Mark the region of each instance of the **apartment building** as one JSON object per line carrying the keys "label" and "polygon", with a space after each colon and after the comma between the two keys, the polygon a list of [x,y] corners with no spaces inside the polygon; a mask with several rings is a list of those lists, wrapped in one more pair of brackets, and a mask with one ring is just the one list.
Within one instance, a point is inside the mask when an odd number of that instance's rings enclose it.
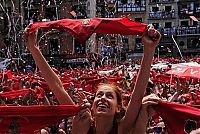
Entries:
{"label": "apartment building", "polygon": [[[149,24],[153,24],[155,28],[161,32],[162,36],[162,38],[156,52],[157,52],[158,55],[163,55],[168,54],[167,51],[172,51],[173,49],[173,41],[171,35],[169,34],[169,30],[174,29],[178,24],[177,17],[178,17],[177,13],[178,11],[177,6],[177,2],[174,0],[149,0],[147,11],[148,16],[148,20],[147,23]],[[168,53],[171,54],[171,53],[172,52]]]}
{"label": "apartment building", "polygon": [[156,54],[165,55],[194,55],[199,53],[199,27],[198,18],[200,17],[199,6],[200,1],[198,0],[150,0],[149,3],[148,9],[149,15],[148,23],[152,23],[156,29],[157,28],[161,33],[162,37],[161,41],[158,47],[158,53]]}
{"label": "apartment building", "polygon": [[200,52],[200,24],[198,20],[200,19],[200,0],[180,0],[177,2],[178,8],[178,23],[176,31],[176,39],[179,46],[183,54],[188,55],[192,55],[199,54]]}
{"label": "apartment building", "polygon": [[[118,17],[122,17],[127,16],[134,21],[143,22],[141,23],[146,23],[148,18],[146,13],[147,11],[147,5],[146,0],[128,0],[126,1],[122,0],[118,2]],[[125,36],[129,38],[127,39],[125,38],[123,43],[127,43],[128,45],[129,50],[132,50],[129,52],[142,52],[142,48],[141,39],[139,37]]]}
{"label": "apartment building", "polygon": [[[162,33],[162,38],[157,50],[157,55],[179,55],[178,47],[180,49],[183,55],[196,54],[200,51],[200,42],[199,35],[200,31],[198,19],[200,18],[200,0],[98,0],[94,2],[87,0],[17,0],[13,1],[7,0],[1,0],[0,2],[3,8],[0,9],[0,24],[1,38],[4,39],[4,46],[13,42],[15,38],[9,39],[13,36],[22,43],[19,36],[25,27],[31,22],[44,21],[50,21],[67,18],[77,19],[95,17],[123,17],[127,16],[132,20],[151,24]],[[88,50],[87,44],[80,44],[70,35],[55,30],[40,40],[40,44],[44,47],[43,53],[47,55],[57,55],[77,53],[84,53]],[[143,46],[139,37],[126,36],[122,35],[108,36],[114,44],[120,45],[127,53],[142,53],[142,48]],[[94,50],[99,51],[99,39],[102,36],[96,35],[97,46]],[[12,31],[9,36],[9,31]],[[20,51],[26,50],[24,48]],[[14,29],[17,33],[13,32]]]}
{"label": "apartment building", "polygon": [[[132,19],[136,21],[145,22],[143,23],[153,24],[155,28],[161,32],[162,36],[161,40],[157,49],[156,54],[160,56],[169,55],[194,55],[199,53],[199,47],[200,41],[199,34],[199,24],[198,20],[200,17],[200,0],[144,0],[146,1],[138,0],[121,0],[118,5],[118,17],[127,16]],[[131,43],[130,37],[128,41],[129,48],[135,52],[133,53],[140,53],[142,49],[142,45],[139,38],[135,37]]]}
{"label": "apartment building", "polygon": [[[147,6],[146,0],[107,0],[108,6],[109,4],[110,9],[115,9],[115,17],[129,17],[131,20],[140,22],[145,23],[147,22],[147,16],[146,12]],[[112,44],[114,44],[120,47],[121,48],[120,51],[124,53],[126,53],[127,57],[133,57],[137,56],[138,52],[140,57],[143,49],[143,47],[141,43],[141,38],[134,36],[128,35],[130,36],[124,35],[118,35],[114,38],[113,38],[114,40]]]}

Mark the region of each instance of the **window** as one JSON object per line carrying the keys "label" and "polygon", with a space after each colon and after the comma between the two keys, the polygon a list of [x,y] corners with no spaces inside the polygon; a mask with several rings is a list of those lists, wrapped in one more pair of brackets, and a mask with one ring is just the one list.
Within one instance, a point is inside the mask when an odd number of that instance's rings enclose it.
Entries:
{"label": "window", "polygon": [[187,8],[187,4],[182,4],[182,8]]}
{"label": "window", "polygon": [[159,11],[159,7],[152,7],[152,11],[155,12]]}
{"label": "window", "polygon": [[179,44],[179,46],[183,46],[182,47],[185,45],[184,41],[181,41]]}
{"label": "window", "polygon": [[86,51],[86,45],[85,44],[81,44],[76,40],[75,39],[74,48],[74,52],[77,53],[84,54]]}
{"label": "window", "polygon": [[180,22],[181,26],[189,26],[189,25],[188,21],[182,21]]}
{"label": "window", "polygon": [[126,51],[130,50],[129,49],[128,42],[128,38],[124,38],[122,39],[123,45],[123,49]]}
{"label": "window", "polygon": [[7,10],[8,14],[11,14],[12,10],[11,7],[7,7]]}
{"label": "window", "polygon": [[165,6],[165,11],[169,12],[173,9],[172,8],[171,6]]}
{"label": "window", "polygon": [[187,47],[190,48],[200,48],[200,42],[199,38],[194,38],[196,39],[188,39],[188,43]]}
{"label": "window", "polygon": [[126,4],[128,0],[121,0],[122,5],[123,4]]}
{"label": "window", "polygon": [[40,5],[41,4],[41,0],[33,0],[32,3],[35,7],[35,5]]}
{"label": "window", "polygon": [[172,22],[165,22],[165,28],[171,28],[172,26]]}
{"label": "window", "polygon": [[49,39],[50,43],[50,50],[49,50],[51,55],[58,54],[59,52],[59,43],[58,39]]}
{"label": "window", "polygon": [[135,0],[135,4],[140,6],[141,4],[141,0]]}
{"label": "window", "polygon": [[143,44],[141,42],[141,38],[136,38],[135,41],[135,52],[142,52],[143,48]]}
{"label": "window", "polygon": [[135,21],[140,22],[142,22],[142,18],[135,18]]}
{"label": "window", "polygon": [[156,30],[157,29],[159,28],[159,23],[152,23],[152,24]]}
{"label": "window", "polygon": [[56,16],[56,8],[54,7],[49,7],[51,8],[46,8],[45,17],[47,19],[54,20]]}

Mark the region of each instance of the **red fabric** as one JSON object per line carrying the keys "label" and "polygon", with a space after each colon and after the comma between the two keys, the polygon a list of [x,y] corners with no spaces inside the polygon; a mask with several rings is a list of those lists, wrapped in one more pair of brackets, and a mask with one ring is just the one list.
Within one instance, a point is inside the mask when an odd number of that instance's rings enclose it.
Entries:
{"label": "red fabric", "polygon": [[85,85],[85,90],[88,92],[92,91],[92,86],[90,84],[86,84],[88,85]]}
{"label": "red fabric", "polygon": [[189,104],[194,105],[200,105],[200,92],[196,89],[195,89],[189,93],[188,94],[190,101],[189,99]]}
{"label": "red fabric", "polygon": [[8,133],[9,129],[13,123],[11,122],[15,122],[14,125],[19,126],[15,128],[20,131],[18,132],[21,134],[29,134],[35,132],[40,129],[53,124],[62,119],[71,116],[75,115],[79,110],[79,106],[62,105],[59,106],[0,106],[0,120],[1,118],[0,127],[0,132],[1,134],[6,133]]}
{"label": "red fabric", "polygon": [[22,90],[12,90],[14,91],[0,93],[0,97],[4,97],[8,99],[13,99],[19,96],[23,96],[29,93],[31,91],[28,89],[24,89]]}
{"label": "red fabric", "polygon": [[159,74],[161,75],[157,75],[158,80],[159,82],[168,83],[174,84],[175,82],[175,78],[174,77],[163,74]]}
{"label": "red fabric", "polygon": [[97,79],[97,76],[83,76],[78,79],[82,80],[88,80]]}
{"label": "red fabric", "polygon": [[68,90],[70,86],[70,83],[63,83],[63,86],[65,90]]}
{"label": "red fabric", "polygon": [[3,92],[9,92],[13,90],[7,86],[3,86]]}
{"label": "red fabric", "polygon": [[113,82],[115,82],[125,80],[125,78],[120,76],[114,77],[108,77],[110,76],[106,77],[108,81]]}
{"label": "red fabric", "polygon": [[97,85],[103,81],[105,79],[103,78],[96,78],[98,79],[94,79],[86,81],[86,84]]}
{"label": "red fabric", "polygon": [[82,88],[82,85],[78,83],[74,83],[75,87],[78,88]]}
{"label": "red fabric", "polygon": [[158,115],[159,114],[162,118],[163,119],[168,130],[169,134],[185,134],[184,129],[186,124],[188,120],[191,120],[196,121],[198,128],[200,125],[200,109],[199,109],[189,106],[182,104],[173,103],[167,102],[159,102],[159,104],[153,107],[156,111]]}
{"label": "red fabric", "polygon": [[51,92],[51,90],[47,84],[48,83],[42,81],[40,82],[39,83],[43,89],[47,92]]}
{"label": "red fabric", "polygon": [[180,67],[173,68],[165,73],[169,74],[173,74],[176,75],[180,77],[184,77],[195,78],[200,78],[200,67],[196,67],[186,66],[181,67],[183,66],[178,66]]}
{"label": "red fabric", "polygon": [[4,72],[4,75],[7,75],[8,79],[8,80],[12,79],[12,71],[10,70],[8,70]]}
{"label": "red fabric", "polygon": [[158,124],[159,122],[159,115],[157,114],[152,117],[152,118],[155,124]]}
{"label": "red fabric", "polygon": [[193,85],[198,84],[198,82],[199,80],[195,78],[193,78],[191,84]]}
{"label": "red fabric", "polygon": [[13,86],[13,90],[19,90],[20,84],[19,82],[15,82],[15,84]]}
{"label": "red fabric", "polygon": [[36,86],[35,89],[36,91],[36,95],[38,99],[43,99],[46,93],[44,92],[46,91],[42,90],[44,89],[38,86]]}
{"label": "red fabric", "polygon": [[70,14],[75,17],[76,16],[76,12],[75,11],[71,11]]}
{"label": "red fabric", "polygon": [[86,41],[90,36],[93,33],[110,34],[114,34],[133,35],[142,35],[145,30],[146,30],[147,26],[147,24],[136,22],[133,21],[128,18],[93,18],[89,19],[66,19],[48,22],[36,22],[29,26],[30,28],[26,36],[31,33],[35,31],[40,28],[42,28],[48,30],[52,29],[56,29],[68,32],[74,36],[78,41],[82,43]]}

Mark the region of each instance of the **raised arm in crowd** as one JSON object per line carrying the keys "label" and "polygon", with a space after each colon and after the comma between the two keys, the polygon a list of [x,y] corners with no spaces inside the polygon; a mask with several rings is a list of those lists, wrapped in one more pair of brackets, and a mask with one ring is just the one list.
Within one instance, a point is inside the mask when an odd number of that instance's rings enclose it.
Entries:
{"label": "raised arm in crowd", "polygon": [[[83,101],[83,108],[74,118],[72,130],[72,134],[85,134],[89,133],[91,134],[95,133],[104,134],[109,134],[113,133],[117,134],[126,134],[130,133],[137,122],[139,113],[142,105],[142,102],[149,78],[150,71],[152,60],[154,55],[155,49],[160,40],[161,36],[159,32],[154,29],[152,25],[149,25],[147,29],[144,33],[142,37],[142,42],[144,46],[144,53],[142,58],[140,70],[137,79],[131,98],[125,112],[124,111],[122,103],[122,95],[120,90],[117,86],[110,83],[105,83],[98,85],[95,97],[93,102],[91,108],[87,106],[88,101]],[[57,75],[52,69],[47,62],[39,49],[37,42],[37,31],[28,36],[26,40],[26,45],[33,57],[44,78],[48,85],[55,95],[61,105],[73,105],[75,104],[72,100],[67,92],[65,91],[61,81]]]}

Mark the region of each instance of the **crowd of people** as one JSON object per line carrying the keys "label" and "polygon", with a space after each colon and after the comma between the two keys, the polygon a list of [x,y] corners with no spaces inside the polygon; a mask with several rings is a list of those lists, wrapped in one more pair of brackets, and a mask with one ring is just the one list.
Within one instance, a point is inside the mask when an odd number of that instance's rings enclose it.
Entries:
{"label": "crowd of people", "polygon": [[[154,59],[155,48],[159,42],[162,35],[150,25],[141,38],[144,45],[144,54],[141,60],[133,61],[120,66],[110,65],[93,69],[95,68],[79,68],[63,69],[50,66],[43,56],[37,45],[37,31],[25,37],[27,47],[31,53],[39,70],[34,72],[32,68],[27,68],[26,72],[14,71],[8,70],[3,72],[1,75],[0,95],[1,105],[6,106],[33,106],[37,105],[41,106],[62,105],[80,105],[80,110],[74,117],[65,118],[53,124],[49,124],[45,127],[35,131],[35,133],[48,134],[64,134],[69,133],[76,134],[91,134],[95,133],[106,134],[136,134],[153,133],[158,134],[177,133],[170,126],[162,113],[164,102],[173,102],[177,104],[193,106],[197,107],[200,103],[199,78],[181,78],[166,74],[167,71],[171,69],[171,65],[164,69],[151,69],[152,63],[156,63],[159,59]],[[195,127],[193,120],[189,120],[181,132],[192,133],[198,133],[198,126]],[[167,59],[162,59],[172,63],[177,63],[182,62],[182,60],[173,58],[165,58]],[[199,62],[197,57],[192,59]],[[140,67],[135,67],[137,63]]]}

